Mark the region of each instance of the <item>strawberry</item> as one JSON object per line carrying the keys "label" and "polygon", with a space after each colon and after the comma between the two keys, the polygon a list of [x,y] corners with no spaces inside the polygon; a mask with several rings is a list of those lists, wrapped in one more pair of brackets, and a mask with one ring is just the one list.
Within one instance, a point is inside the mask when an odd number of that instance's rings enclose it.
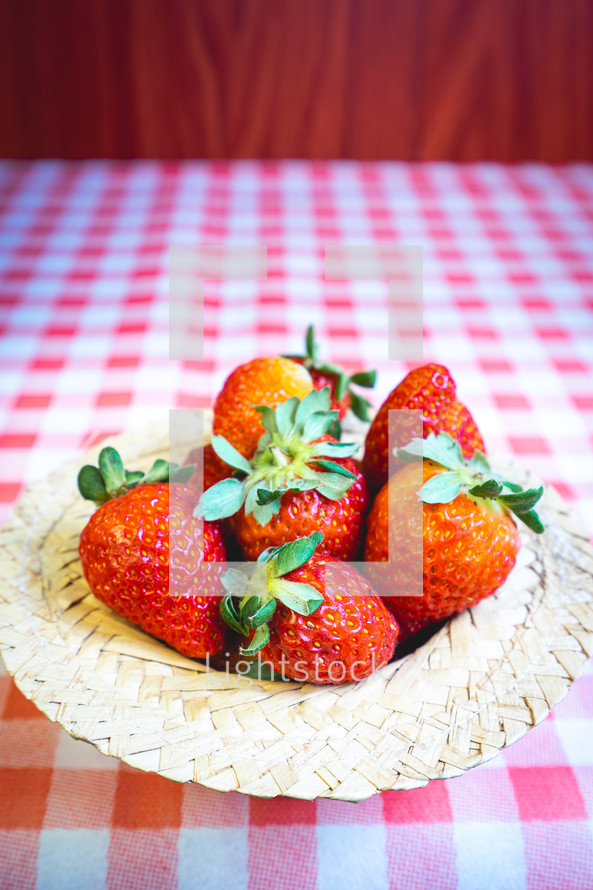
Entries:
{"label": "strawberry", "polygon": [[390,394],[379,410],[370,427],[366,438],[363,468],[371,491],[377,492],[387,481],[389,461],[388,426],[389,409],[421,409],[423,416],[423,438],[432,433],[447,432],[461,444],[463,454],[470,459],[477,449],[485,453],[483,441],[470,413],[464,405],[457,400],[455,384],[449,371],[443,365],[429,364],[412,370]]}
{"label": "strawberry", "polygon": [[[334,563],[326,579],[326,559],[314,552],[323,536],[317,532],[263,553],[250,574],[230,569],[222,578],[229,595],[222,600],[221,612],[228,624],[237,632],[251,636],[248,645],[239,651],[247,658],[259,653],[260,667],[262,660],[283,678],[322,684],[341,684],[362,679],[388,662],[393,653],[398,633],[397,623],[364,578],[352,566],[345,563]],[[331,584],[331,590],[326,590],[326,580]]]}
{"label": "strawberry", "polygon": [[[477,451],[469,462],[463,458],[460,444],[444,433],[429,435],[426,440],[416,439],[407,448],[398,450],[397,457],[405,462],[421,459],[423,454],[423,484],[419,492],[414,485],[418,469],[410,463],[394,474],[378,495],[369,514],[364,559],[370,562],[390,561],[387,569],[369,567],[369,575],[399,623],[403,637],[474,605],[497,590],[510,574],[520,547],[520,539],[512,512],[537,534],[545,530],[533,507],[542,496],[543,488],[525,490],[493,473],[484,455]],[[392,595],[398,591],[413,591],[419,568],[415,553],[422,564],[423,591],[421,596]],[[420,533],[422,537],[422,555],[417,548]],[[391,520],[391,552],[387,548]],[[418,511],[418,494],[422,501],[422,511]],[[389,520],[390,503],[393,516]]]}
{"label": "strawberry", "polygon": [[283,357],[258,358],[236,368],[226,381],[215,403],[214,410],[213,431],[216,436],[223,436],[246,458],[251,458],[255,452],[259,440],[264,431],[261,420],[254,406],[263,405],[274,408],[292,397],[303,398],[314,388],[310,373],[303,367]]}
{"label": "strawberry", "polygon": [[342,420],[349,409],[360,419],[366,422],[370,421],[368,410],[371,404],[351,387],[352,384],[371,389],[376,383],[376,371],[361,371],[351,375],[338,365],[324,361],[319,358],[319,350],[314,338],[314,327],[310,325],[307,331],[305,342],[306,355],[302,356],[286,356],[294,361],[305,366],[311,375],[315,389],[320,390],[329,385],[331,396],[331,408],[338,411],[338,419]]}
{"label": "strawberry", "polygon": [[300,402],[295,396],[274,410],[264,405],[257,408],[266,431],[252,460],[248,462],[224,437],[213,435],[212,444],[219,457],[236,470],[234,477],[224,480],[203,493],[199,507],[207,521],[235,515],[234,532],[246,560],[255,560],[262,551],[318,530],[324,533],[323,553],[334,558],[346,560],[355,558],[360,545],[369,499],[365,478],[350,457],[358,450],[357,444],[337,442],[326,433],[337,418],[337,411],[329,411],[330,395],[328,387],[321,392],[314,390]]}
{"label": "strawberry", "polygon": [[[225,628],[219,613],[221,566],[204,564],[225,562],[226,550],[218,523],[201,522],[193,517],[192,512],[196,497],[195,490],[184,484],[174,485],[174,502],[170,505],[169,466],[165,461],[157,461],[148,473],[124,471],[120,456],[112,447],[106,447],[99,454],[99,468],[88,465],[81,469],[78,479],[80,494],[100,505],[80,535],[79,553],[85,577],[94,595],[130,621],[189,657],[203,658],[224,648]],[[176,478],[183,479],[194,470],[190,467],[180,472]],[[175,593],[170,593],[170,577]]]}
{"label": "strawberry", "polygon": [[210,443],[203,446],[199,446],[191,450],[184,461],[184,465],[194,465],[196,469],[187,484],[193,487],[199,487],[201,491],[208,489],[223,479],[227,478],[231,471],[228,465],[223,462],[218,456]]}

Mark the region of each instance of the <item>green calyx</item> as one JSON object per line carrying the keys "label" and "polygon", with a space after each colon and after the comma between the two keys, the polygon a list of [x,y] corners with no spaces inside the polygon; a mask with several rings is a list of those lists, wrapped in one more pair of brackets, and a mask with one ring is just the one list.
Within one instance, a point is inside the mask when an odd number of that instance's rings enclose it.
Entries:
{"label": "green calyx", "polygon": [[155,461],[148,473],[141,471],[130,471],[125,469],[120,455],[114,447],[106,446],[99,454],[97,467],[90,465],[83,466],[79,472],[77,481],[79,491],[82,497],[99,505],[109,500],[120,496],[132,489],[144,484],[174,481],[180,483],[188,482],[195,470],[195,466],[179,466],[161,459]]}
{"label": "green calyx", "polygon": [[335,397],[338,402],[349,392],[350,396],[350,406],[353,413],[364,422],[370,422],[369,410],[371,403],[352,388],[352,384],[365,388],[373,388],[376,381],[376,371],[360,371],[350,376],[341,366],[319,359],[319,347],[315,341],[314,326],[310,325],[307,330],[305,341],[306,356],[285,356],[293,359],[297,358],[304,359],[304,366],[308,369],[313,369],[336,378]]}
{"label": "green calyx", "polygon": [[279,602],[293,611],[305,616],[311,615],[323,601],[323,595],[310,585],[286,580],[283,576],[305,564],[311,557],[324,536],[318,531],[310,535],[285,544],[277,548],[270,548],[259,556],[257,563],[247,564],[241,569],[229,569],[220,578],[228,594],[221,599],[220,610],[222,618],[230,628],[245,636],[253,634],[248,645],[240,650],[243,656],[252,657],[266,645],[270,637],[268,622],[274,613]]}
{"label": "green calyx", "polygon": [[534,532],[540,534],[546,529],[534,508],[543,495],[544,488],[526,489],[493,472],[485,455],[478,450],[468,462],[463,456],[460,444],[446,433],[442,432],[437,435],[430,433],[426,439],[416,438],[406,447],[395,452],[396,457],[406,463],[421,459],[429,459],[441,465],[449,471],[434,476],[425,483],[417,494],[424,503],[448,503],[461,493],[477,501],[494,503],[511,512]]}
{"label": "green calyx", "polygon": [[195,514],[209,520],[221,519],[233,515],[244,505],[246,514],[252,514],[260,525],[266,525],[280,509],[282,496],[285,492],[315,490],[331,500],[338,500],[344,496],[356,479],[356,475],[331,459],[351,457],[360,447],[354,443],[322,442],[317,441],[327,433],[337,417],[337,412],[329,410],[331,401],[330,391],[328,386],[320,391],[314,390],[301,401],[294,396],[274,409],[266,406],[258,406],[265,432],[260,439],[256,453],[251,461],[246,460],[223,436],[212,436],[212,445],[217,455],[235,471],[232,478],[225,479],[203,492]]}

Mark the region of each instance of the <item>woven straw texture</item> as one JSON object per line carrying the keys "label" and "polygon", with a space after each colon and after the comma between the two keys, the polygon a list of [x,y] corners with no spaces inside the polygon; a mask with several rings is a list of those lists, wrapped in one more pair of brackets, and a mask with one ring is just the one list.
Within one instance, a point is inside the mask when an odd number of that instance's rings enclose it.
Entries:
{"label": "woven straw texture", "polygon": [[[418,788],[433,779],[453,777],[490,759],[541,721],[565,694],[593,649],[593,551],[556,492],[548,488],[540,512],[549,529],[539,538],[525,529],[521,553],[508,581],[496,595],[451,620],[419,649],[358,683],[339,687],[318,687],[308,684],[248,681],[192,661],[132,626],[94,598],[83,579],[77,553],[79,534],[93,508],[78,496],[75,477],[82,462],[96,461],[99,448],[28,490],[9,524],[0,532],[0,651],[18,686],[48,717],[79,738],[141,770],[152,771],[176,781],[193,781],[221,791],[233,790],[264,797],[283,795],[307,799],[324,797],[358,802],[381,790]],[[129,433],[112,439],[129,466],[147,466],[157,457],[168,457],[168,430],[159,427],[142,435]]]}

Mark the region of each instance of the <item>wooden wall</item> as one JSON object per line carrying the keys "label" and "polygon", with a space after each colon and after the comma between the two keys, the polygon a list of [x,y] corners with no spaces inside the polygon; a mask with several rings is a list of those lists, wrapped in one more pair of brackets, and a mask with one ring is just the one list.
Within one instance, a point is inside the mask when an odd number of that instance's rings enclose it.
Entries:
{"label": "wooden wall", "polygon": [[562,161],[593,158],[593,0],[0,0],[0,155],[15,157],[304,158],[477,159]]}

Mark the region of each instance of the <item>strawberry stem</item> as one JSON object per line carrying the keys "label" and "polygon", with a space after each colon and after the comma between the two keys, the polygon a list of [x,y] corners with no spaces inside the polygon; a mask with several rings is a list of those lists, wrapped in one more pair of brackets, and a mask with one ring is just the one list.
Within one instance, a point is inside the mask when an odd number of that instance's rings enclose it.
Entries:
{"label": "strawberry stem", "polygon": [[[336,364],[324,361],[319,358],[319,348],[315,338],[314,326],[309,324],[305,338],[305,356],[288,355],[284,357],[302,360],[305,367],[332,376],[335,380],[335,398],[339,403],[346,394],[350,393],[350,408],[357,417],[365,422],[370,422],[369,410],[371,403],[352,388],[352,384],[365,388],[374,388],[376,381],[376,371],[359,371],[350,376],[344,368]],[[339,439],[339,435],[334,436]]]}

